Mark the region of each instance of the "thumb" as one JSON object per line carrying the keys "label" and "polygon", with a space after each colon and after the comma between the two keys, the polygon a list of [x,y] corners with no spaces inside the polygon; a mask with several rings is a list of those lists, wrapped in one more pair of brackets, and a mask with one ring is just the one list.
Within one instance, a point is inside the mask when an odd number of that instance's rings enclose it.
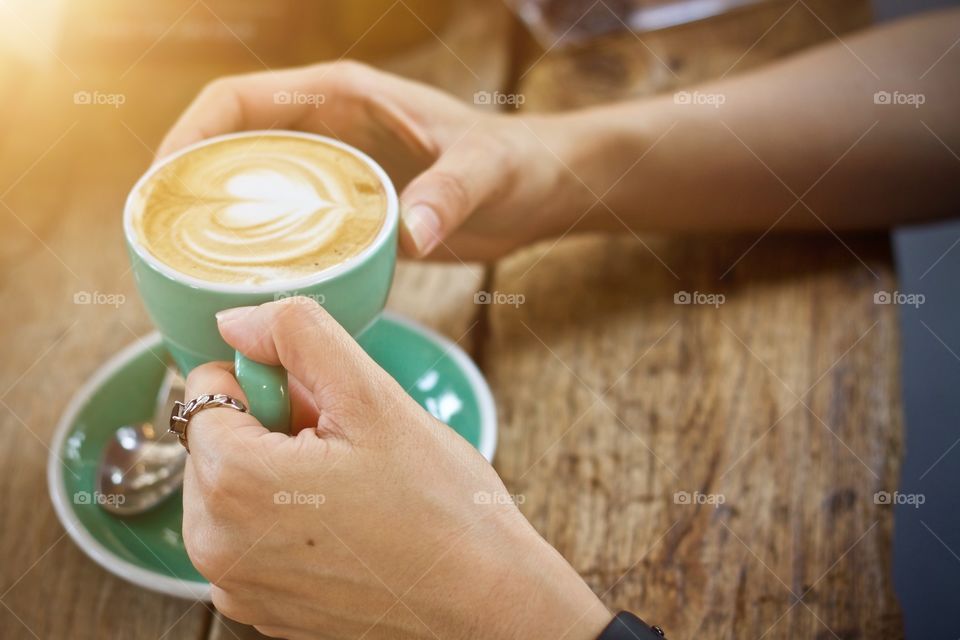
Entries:
{"label": "thumb", "polygon": [[[334,411],[348,403],[378,404],[378,390],[393,382],[369,357],[338,322],[313,300],[305,297],[293,297],[255,307],[243,307],[227,310],[217,315],[220,333],[228,344],[253,360],[266,364],[283,366],[306,390],[315,400],[320,413]],[[356,415],[356,406],[348,410],[346,415]]]}
{"label": "thumb", "polygon": [[423,257],[429,254],[461,225],[474,211],[503,189],[507,181],[508,172],[503,149],[499,144],[481,139],[464,139],[443,153],[431,167],[412,181],[403,192],[401,199],[403,211],[402,248],[407,254],[416,257]]}

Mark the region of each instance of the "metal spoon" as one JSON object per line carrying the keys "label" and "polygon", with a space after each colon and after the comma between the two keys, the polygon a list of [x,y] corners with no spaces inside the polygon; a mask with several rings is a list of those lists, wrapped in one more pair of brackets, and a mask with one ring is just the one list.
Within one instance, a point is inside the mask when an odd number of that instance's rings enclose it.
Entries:
{"label": "metal spoon", "polygon": [[168,369],[158,393],[153,423],[120,426],[103,449],[97,478],[98,504],[113,515],[128,516],[142,513],[156,506],[182,486],[186,457],[186,452],[174,434],[168,433],[167,424],[174,401],[183,398],[184,382],[175,370]]}

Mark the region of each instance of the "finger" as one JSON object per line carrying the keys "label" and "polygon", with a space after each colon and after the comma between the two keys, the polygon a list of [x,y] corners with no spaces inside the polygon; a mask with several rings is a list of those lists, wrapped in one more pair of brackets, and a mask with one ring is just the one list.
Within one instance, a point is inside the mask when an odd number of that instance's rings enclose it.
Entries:
{"label": "finger", "polygon": [[291,422],[290,435],[296,435],[305,428],[317,428],[320,412],[313,394],[298,380],[291,375],[288,379],[291,407]]}
{"label": "finger", "polygon": [[344,80],[366,73],[366,67],[351,63],[341,62],[276,71],[260,72],[218,79],[207,85],[181,116],[168,133],[157,151],[157,156],[162,157],[189,145],[213,136],[244,130],[297,128],[296,124],[323,111],[335,116],[342,111],[346,96],[353,84]]}
{"label": "finger", "polygon": [[[224,407],[212,407],[201,410],[191,418],[187,428],[187,437],[192,458],[203,460],[231,455],[238,444],[269,432],[251,414]],[[202,365],[193,369],[187,377],[185,391],[185,402],[205,394],[225,394],[248,406],[247,399],[232,373],[231,365],[224,362],[215,362]]]}
{"label": "finger", "polygon": [[286,123],[297,116],[293,105],[279,105],[268,102],[274,97],[270,91],[272,83],[268,73],[257,73],[248,75],[220,78],[208,84],[181,115],[162,141],[157,151],[157,157],[161,158],[188,145],[213,136],[247,129],[270,128],[273,122]]}
{"label": "finger", "polygon": [[400,241],[402,249],[406,254],[416,257],[426,256],[439,246],[480,206],[501,194],[509,187],[511,159],[506,147],[493,138],[467,136],[453,145],[427,170],[411,182],[401,195],[403,218]]}
{"label": "finger", "polygon": [[233,309],[218,314],[218,323],[221,335],[228,344],[253,360],[272,365],[281,365],[311,393],[321,410],[327,410],[347,398],[351,401],[372,401],[396,384],[380,367],[376,365],[338,322],[311,298],[293,297],[259,306]]}

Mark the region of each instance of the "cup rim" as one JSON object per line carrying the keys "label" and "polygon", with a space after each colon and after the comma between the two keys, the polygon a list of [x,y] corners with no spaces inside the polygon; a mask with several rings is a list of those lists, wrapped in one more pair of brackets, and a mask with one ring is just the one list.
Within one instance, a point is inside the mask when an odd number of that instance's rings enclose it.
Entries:
{"label": "cup rim", "polygon": [[[172,280],[197,288],[213,292],[251,294],[264,294],[287,290],[298,290],[329,281],[363,264],[379,251],[392,235],[399,223],[399,200],[393,183],[383,168],[367,154],[352,146],[337,139],[315,133],[286,130],[249,130],[214,136],[191,144],[161,159],[144,172],[131,189],[125,201],[123,213],[123,224],[126,243],[134,253],[156,271]],[[273,280],[264,284],[243,284],[219,283],[201,279],[181,272],[159,260],[140,243],[133,226],[133,201],[144,185],[162,168],[180,157],[197,149],[231,139],[263,137],[290,137],[306,139],[336,147],[352,155],[368,166],[380,180],[385,190],[387,199],[387,210],[383,224],[372,242],[360,252],[341,263],[307,276],[283,280]]]}

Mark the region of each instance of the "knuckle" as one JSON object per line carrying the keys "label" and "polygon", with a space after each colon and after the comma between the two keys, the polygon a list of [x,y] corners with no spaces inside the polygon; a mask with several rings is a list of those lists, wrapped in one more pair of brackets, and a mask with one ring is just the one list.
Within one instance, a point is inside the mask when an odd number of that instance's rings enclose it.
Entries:
{"label": "knuckle", "polygon": [[185,548],[192,563],[199,573],[212,583],[220,582],[224,576],[231,568],[234,558],[227,545],[218,537],[212,534],[209,527],[189,528],[184,527],[183,534]]}
{"label": "knuckle", "polygon": [[242,80],[243,76],[237,75],[229,75],[216,78],[208,82],[203,88],[202,93],[207,95],[216,96],[220,96],[230,94],[235,91],[237,86]]}
{"label": "knuckle", "polygon": [[214,605],[217,610],[226,617],[242,624],[251,624],[256,621],[253,609],[249,604],[231,595],[224,590],[214,586],[211,592],[211,598]]}
{"label": "knuckle", "polygon": [[327,428],[342,428],[342,424],[351,425],[369,425],[377,420],[378,416],[382,415],[382,408],[373,394],[366,387],[357,386],[338,389],[334,400],[330,401],[330,413],[321,412],[320,421]]}
{"label": "knuckle", "polygon": [[218,384],[226,380],[225,375],[227,372],[215,363],[209,362],[200,365],[191,370],[187,376],[185,383],[185,395],[186,399],[190,399],[198,395],[208,393],[217,393],[216,388],[203,388],[206,387],[217,387],[217,385],[210,385],[213,380]]}
{"label": "knuckle", "polygon": [[493,165],[499,168],[502,175],[513,176],[520,170],[521,164],[519,158],[522,156],[517,151],[512,140],[504,138],[504,136],[498,132],[493,135],[485,136],[482,141],[478,146],[483,149],[483,153],[489,158]]}
{"label": "knuckle", "polygon": [[321,83],[337,95],[339,99],[350,101],[354,106],[359,107],[366,105],[372,100],[382,88],[382,76],[377,70],[363,63],[353,60],[343,60],[325,64],[319,72],[317,81]]}
{"label": "knuckle", "polygon": [[441,169],[432,173],[432,187],[440,204],[448,211],[465,212],[470,206],[470,198],[468,190],[461,177],[445,170]]}
{"label": "knuckle", "polygon": [[275,319],[278,330],[282,332],[293,332],[301,330],[307,327],[315,327],[319,329],[327,328],[333,320],[327,311],[314,299],[300,296],[285,299],[277,302],[278,308]]}
{"label": "knuckle", "polygon": [[362,79],[368,76],[374,70],[369,65],[352,59],[346,59],[331,63],[327,72],[335,81],[353,81]]}
{"label": "knuckle", "polygon": [[212,516],[222,518],[228,518],[236,512],[236,508],[240,502],[237,495],[247,483],[245,482],[246,474],[240,472],[230,460],[235,457],[228,452],[223,455],[207,460],[197,468],[197,476],[206,507]]}

